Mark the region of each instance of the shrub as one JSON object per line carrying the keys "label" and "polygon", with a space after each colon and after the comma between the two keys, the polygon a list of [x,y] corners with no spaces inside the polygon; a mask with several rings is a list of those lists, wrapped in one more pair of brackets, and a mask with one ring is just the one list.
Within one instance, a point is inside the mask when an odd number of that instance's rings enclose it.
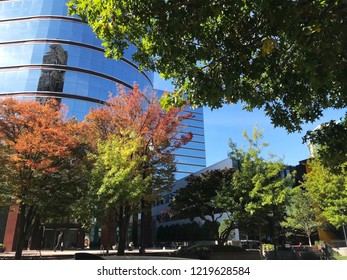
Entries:
{"label": "shrub", "polygon": [[4,252],[6,248],[5,248],[4,244],[0,243],[0,252]]}

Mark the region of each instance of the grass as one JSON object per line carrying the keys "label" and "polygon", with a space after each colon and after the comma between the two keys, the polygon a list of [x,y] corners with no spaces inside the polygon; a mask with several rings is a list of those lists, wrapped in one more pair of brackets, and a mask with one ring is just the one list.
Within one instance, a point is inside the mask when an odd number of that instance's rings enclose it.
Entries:
{"label": "grass", "polygon": [[337,260],[347,260],[347,256],[341,256],[340,254],[336,253],[334,253],[332,257],[332,259]]}

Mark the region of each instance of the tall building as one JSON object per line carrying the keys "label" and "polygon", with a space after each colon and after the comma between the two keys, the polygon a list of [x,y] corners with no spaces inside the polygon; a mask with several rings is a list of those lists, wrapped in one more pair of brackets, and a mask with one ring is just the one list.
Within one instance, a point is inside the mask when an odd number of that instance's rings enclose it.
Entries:
{"label": "tall building", "polygon": [[[132,47],[125,51],[124,57],[118,61],[105,58],[103,48],[90,27],[75,16],[67,16],[66,0],[2,0],[0,4],[0,98],[13,97],[24,100],[31,99],[42,101],[48,98],[54,98],[68,106],[68,117],[73,116],[81,121],[91,108],[96,108],[102,104],[108,99],[110,92],[115,93],[119,84],[130,90],[135,82],[143,90],[153,90],[154,77],[153,72],[139,70],[137,63],[132,60],[132,54],[136,48]],[[186,122],[186,131],[192,131],[194,135],[190,143],[175,152],[177,163],[177,169],[176,178],[178,179],[195,172],[205,167],[205,154],[203,110],[199,109],[193,111],[195,118]],[[0,228],[0,244],[4,238],[4,229]],[[0,226],[3,224],[1,220],[8,217],[0,212]]]}
{"label": "tall building", "polygon": [[[106,100],[111,92],[117,92],[117,86],[121,85],[130,90],[135,82],[143,89],[153,90],[153,82],[154,76],[152,72],[139,70],[137,64],[132,59],[133,47],[129,48],[122,59],[118,61],[105,58],[101,42],[94,34],[89,26],[76,17],[67,16],[66,0],[18,0],[14,1],[0,1],[0,97],[7,97],[14,96],[18,98],[42,100],[46,98],[56,98],[69,107],[69,115],[81,120],[91,108],[96,108]],[[186,130],[194,133],[193,141],[177,152],[177,179],[205,167],[205,153],[203,115],[202,109],[198,109],[194,111],[195,118],[186,122],[188,126]]]}
{"label": "tall building", "polygon": [[97,39],[89,26],[83,23],[76,17],[67,16],[66,0],[19,0],[14,1],[0,1],[0,92],[2,96],[14,96],[26,99],[56,98],[69,107],[69,114],[81,119],[90,109],[96,107],[108,98],[110,92],[117,92],[117,84],[130,89],[135,82],[143,89],[153,89],[153,73],[139,70],[136,63],[131,58],[134,48],[127,50],[123,58],[118,61],[105,59],[101,41]]}

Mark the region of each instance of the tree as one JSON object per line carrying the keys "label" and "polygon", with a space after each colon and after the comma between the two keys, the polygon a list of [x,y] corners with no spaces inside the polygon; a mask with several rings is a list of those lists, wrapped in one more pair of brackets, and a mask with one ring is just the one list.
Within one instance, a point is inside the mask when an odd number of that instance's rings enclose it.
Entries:
{"label": "tree", "polygon": [[[90,192],[91,196],[96,195],[95,204],[91,207],[95,207],[105,213],[107,218],[112,215],[116,214],[116,221],[120,228],[118,254],[124,254],[127,230],[130,217],[137,212],[141,199],[148,188],[151,177],[143,178],[142,171],[142,165],[146,160],[145,156],[139,156],[137,152],[141,147],[141,139],[132,138],[131,135],[123,134],[120,136],[114,136],[104,141],[100,141],[97,148],[99,153],[90,156],[95,160],[92,176]],[[110,244],[106,244],[108,249]]]}
{"label": "tree", "polygon": [[[347,16],[347,4],[345,0],[331,1],[292,1],[262,0],[253,1],[235,0],[231,1],[209,0],[175,0],[171,1],[153,0],[140,1],[130,0],[107,1],[71,0],[68,4],[70,14],[77,14],[91,26],[93,30],[102,41],[106,51],[106,56],[120,59],[131,43],[137,48],[132,58],[140,63],[140,69],[145,68],[161,73],[164,78],[173,78],[178,94],[187,94],[192,106],[200,106],[207,105],[213,108],[221,107],[223,103],[232,103],[243,102],[246,109],[263,108],[275,126],[284,126],[289,131],[298,130],[303,122],[313,121],[322,115],[322,111],[327,108],[345,108],[347,104],[346,86],[347,82],[345,78],[347,56],[346,52],[347,36],[345,20]],[[177,96],[169,100],[178,100]]]}
{"label": "tree", "polygon": [[290,188],[293,184],[291,174],[284,175],[285,167],[281,159],[276,159],[273,155],[271,160],[265,160],[261,155],[263,148],[267,146],[267,143],[261,143],[262,136],[262,132],[255,127],[251,139],[245,131],[243,137],[248,141],[248,150],[244,152],[243,148],[238,148],[234,142],[230,141],[231,152],[229,154],[230,157],[238,162],[238,170],[234,173],[230,184],[224,186],[218,193],[216,199],[216,206],[229,213],[230,222],[228,223],[230,227],[249,230],[257,228],[260,242],[262,242],[262,232],[266,224],[270,225],[274,235],[275,224],[282,220],[288,203]]}
{"label": "tree", "polygon": [[225,185],[231,184],[230,183],[234,170],[230,168],[228,168],[221,170],[217,169],[204,172],[198,175],[190,175],[187,179],[187,185],[176,192],[174,199],[169,205],[171,209],[172,213],[175,218],[187,218],[192,221],[197,217],[205,221],[205,223],[211,223],[214,239],[218,240],[219,245],[221,242],[218,232],[219,224],[218,219],[224,214],[213,204],[218,191]]}
{"label": "tree", "polygon": [[303,187],[307,190],[313,199],[321,213],[322,216],[332,225],[338,229],[339,228],[347,224],[347,172],[346,165],[343,165],[340,173],[333,173],[323,166],[321,162],[317,159],[309,161],[309,164],[311,171],[307,174],[304,177]]}
{"label": "tree", "polygon": [[309,246],[311,246],[311,235],[316,232],[321,223],[319,221],[318,216],[319,214],[316,207],[314,206],[314,202],[307,191],[302,189],[300,187],[293,189],[293,194],[291,198],[291,202],[289,208],[289,210],[285,219],[280,225],[294,232],[304,233],[308,237]]}
{"label": "tree", "polygon": [[314,156],[318,158],[323,166],[328,169],[333,173],[337,173],[341,172],[343,165],[347,163],[347,113],[344,119],[337,120],[333,120],[322,124],[313,131],[308,131],[303,139],[304,141],[314,146]]}
{"label": "tree", "polygon": [[[127,141],[131,142],[136,140],[136,148],[128,158],[129,167],[135,159],[136,163],[139,159],[142,164],[137,165],[137,171],[133,174],[140,174],[144,183],[150,177],[150,182],[143,188],[137,190],[141,195],[137,202],[141,203],[142,221],[146,215],[151,218],[150,208],[153,201],[159,198],[165,190],[168,190],[172,186],[174,179],[175,164],[172,152],[188,142],[192,139],[192,133],[183,131],[185,127],[182,123],[183,120],[191,118],[191,114],[183,112],[184,107],[178,108],[173,108],[168,111],[162,109],[155,93],[144,93],[140,91],[136,84],[133,90],[128,92],[121,88],[116,96],[111,96],[107,102],[106,106],[92,111],[87,115],[85,120],[90,136],[91,146],[92,153],[98,158],[107,156],[100,149],[100,143],[106,144],[113,139],[119,139],[116,141]],[[135,210],[136,205],[134,202],[131,207],[126,207],[123,216],[127,219]],[[121,203],[117,207],[113,207],[113,214],[119,213],[119,209],[115,210],[119,206],[123,207]],[[111,175],[116,176],[122,176],[122,169]],[[99,183],[108,178],[101,177]],[[123,254],[122,250],[118,250],[118,254]],[[126,194],[123,199],[127,202]],[[123,248],[125,244],[119,244]],[[152,146],[153,151],[149,150]]]}
{"label": "tree", "polygon": [[80,160],[80,139],[78,135],[79,124],[72,122],[68,122],[63,119],[62,107],[54,100],[49,100],[44,106],[35,101],[18,101],[14,99],[1,99],[0,104],[0,156],[2,165],[0,169],[1,187],[0,192],[1,203],[5,205],[18,204],[19,216],[16,231],[17,241],[15,258],[20,260],[25,240],[29,237],[33,226],[38,219],[50,218],[66,214],[72,204],[82,195],[81,187],[83,180],[79,172],[81,167]]}

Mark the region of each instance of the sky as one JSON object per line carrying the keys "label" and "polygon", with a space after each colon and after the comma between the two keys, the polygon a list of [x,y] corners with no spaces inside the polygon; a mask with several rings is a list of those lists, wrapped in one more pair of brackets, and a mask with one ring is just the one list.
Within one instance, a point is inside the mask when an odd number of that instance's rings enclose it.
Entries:
{"label": "sky", "polygon": [[263,141],[269,143],[268,147],[264,148],[264,156],[266,157],[268,153],[274,154],[282,158],[285,164],[292,165],[298,165],[299,161],[309,158],[309,152],[307,143],[303,143],[302,139],[308,130],[312,130],[322,123],[343,117],[343,111],[331,110],[327,110],[321,119],[313,123],[304,124],[301,132],[289,133],[283,128],[276,128],[272,125],[269,117],[265,116],[264,112],[260,110],[255,110],[252,112],[243,111],[241,105],[229,105],[217,110],[212,111],[208,108],[204,108],[205,135],[206,155],[206,162],[208,166],[226,158],[230,149],[228,144],[230,139],[240,147],[247,144],[242,136],[242,134],[245,129],[250,136],[255,125],[257,125],[259,129],[263,131]]}
{"label": "sky", "polygon": [[[298,165],[300,161],[309,158],[309,151],[306,143],[301,140],[308,130],[312,130],[322,123],[325,122],[338,119],[344,116],[344,110],[326,110],[323,117],[313,123],[303,124],[301,132],[289,133],[283,128],[277,127],[276,129],[271,123],[270,118],[266,116],[262,110],[255,110],[252,112],[244,111],[239,103],[235,105],[226,105],[219,109],[212,110],[208,107],[204,107],[205,149],[206,147],[206,166],[209,166],[227,158],[230,151],[229,144],[229,138],[240,147],[244,145],[247,150],[246,142],[242,136],[244,129],[250,136],[255,126],[263,131],[263,142],[267,142],[269,146],[264,148],[263,155],[266,158],[269,153],[274,154],[283,159],[283,162],[288,165]],[[172,85],[168,82],[161,80],[158,75],[155,75],[154,82],[154,88],[172,91],[173,89]]]}

